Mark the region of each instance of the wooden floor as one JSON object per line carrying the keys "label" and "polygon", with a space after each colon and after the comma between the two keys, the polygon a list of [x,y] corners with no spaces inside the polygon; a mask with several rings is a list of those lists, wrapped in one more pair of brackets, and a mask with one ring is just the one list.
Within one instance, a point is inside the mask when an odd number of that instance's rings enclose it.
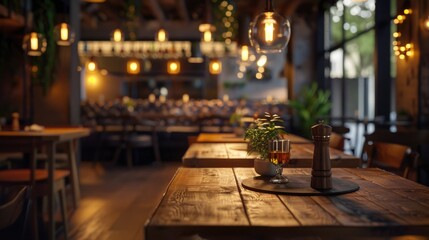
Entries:
{"label": "wooden floor", "polygon": [[107,168],[100,165],[94,167],[91,163],[83,162],[80,169],[81,185],[82,196],[79,207],[71,216],[69,233],[70,239],[83,240],[87,240],[95,239],[99,240],[106,239],[112,240],[119,239],[124,239],[131,240],[136,239],[140,240],[144,239],[143,226],[159,202],[169,182],[176,170],[180,166],[180,162],[166,162],[159,166],[138,166],[131,169],[123,167],[111,167]]}

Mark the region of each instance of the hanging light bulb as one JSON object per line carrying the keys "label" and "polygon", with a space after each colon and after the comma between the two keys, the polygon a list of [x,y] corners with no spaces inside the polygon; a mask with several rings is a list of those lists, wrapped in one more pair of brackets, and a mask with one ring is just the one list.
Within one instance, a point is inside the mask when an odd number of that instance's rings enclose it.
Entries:
{"label": "hanging light bulb", "polygon": [[24,51],[26,51],[29,56],[41,56],[46,50],[47,42],[43,35],[39,33],[35,32],[31,32],[31,33],[25,35],[23,39],[23,43],[22,48],[23,46]]}
{"label": "hanging light bulb", "polygon": [[111,35],[111,40],[115,42],[120,42],[124,40],[124,36],[123,32],[119,29],[118,28],[114,30],[113,31]]}
{"label": "hanging light bulb", "polygon": [[136,59],[131,59],[127,61],[127,72],[130,74],[137,74],[139,73],[141,68],[140,66],[140,62]]}
{"label": "hanging light bulb", "polygon": [[56,40],[56,43],[61,46],[69,46],[74,42],[75,38],[75,34],[74,32],[67,23],[61,23],[57,25],[54,30],[54,36]]}
{"label": "hanging light bulb", "polygon": [[167,72],[170,74],[176,74],[180,73],[180,62],[177,60],[169,60],[167,63]]}
{"label": "hanging light bulb", "polygon": [[255,48],[258,53],[272,53],[281,52],[285,48],[289,41],[291,33],[290,24],[288,20],[284,18],[273,10],[272,4],[272,0],[267,0],[266,5],[266,10],[262,13],[257,16],[250,25],[249,34],[251,45]]}
{"label": "hanging light bulb", "polygon": [[161,28],[160,28],[157,33],[155,37],[155,40],[159,42],[164,42],[168,41],[168,34],[165,29]]}
{"label": "hanging light bulb", "polygon": [[95,62],[93,57],[91,57],[88,62],[87,65],[87,67],[88,71],[92,72],[96,70],[97,66]]}
{"label": "hanging light bulb", "polygon": [[222,63],[218,60],[220,59],[212,59],[211,61],[210,59],[209,66],[209,70],[210,74],[217,75],[221,73],[222,71]]}

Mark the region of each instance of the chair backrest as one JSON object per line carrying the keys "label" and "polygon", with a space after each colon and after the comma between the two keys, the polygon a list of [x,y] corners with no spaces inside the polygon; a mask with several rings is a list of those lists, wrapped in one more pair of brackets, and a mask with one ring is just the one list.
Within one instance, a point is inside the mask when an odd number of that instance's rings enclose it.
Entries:
{"label": "chair backrest", "polygon": [[329,143],[330,147],[343,151],[344,151],[345,141],[345,137],[343,135],[333,132],[332,132],[330,137],[330,141]]}
{"label": "chair backrest", "polygon": [[15,188],[14,187],[10,187],[11,190],[4,196],[5,200],[0,206],[0,229],[6,228],[14,224],[23,211],[26,211],[27,205],[26,207],[26,202],[28,202],[30,197],[29,190],[29,186],[20,186]]}
{"label": "chair backrest", "polygon": [[406,178],[410,178],[410,172],[414,172],[417,167],[417,163],[419,155],[408,146],[402,145],[401,144],[372,141],[366,141],[363,152],[367,158],[367,163],[369,167],[377,167],[389,171]]}

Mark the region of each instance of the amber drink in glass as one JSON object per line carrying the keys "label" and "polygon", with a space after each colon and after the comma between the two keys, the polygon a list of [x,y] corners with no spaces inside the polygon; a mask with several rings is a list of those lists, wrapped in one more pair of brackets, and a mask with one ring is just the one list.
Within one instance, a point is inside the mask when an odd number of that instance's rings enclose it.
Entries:
{"label": "amber drink in glass", "polygon": [[269,158],[270,162],[274,164],[276,167],[276,175],[272,178],[270,180],[271,183],[275,183],[278,184],[282,183],[286,183],[288,182],[288,178],[282,174],[284,164],[288,164],[290,157],[290,141],[286,139],[282,139],[280,140],[271,140],[269,144]]}

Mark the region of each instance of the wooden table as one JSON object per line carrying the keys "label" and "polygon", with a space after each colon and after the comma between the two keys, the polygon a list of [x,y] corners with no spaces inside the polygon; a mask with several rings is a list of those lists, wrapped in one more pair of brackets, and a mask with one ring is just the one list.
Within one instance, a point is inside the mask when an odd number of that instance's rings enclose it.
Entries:
{"label": "wooden table", "polygon": [[[221,239],[243,239],[247,240],[260,239],[300,239],[305,237],[339,239],[370,237],[370,238],[403,235],[420,235],[429,236],[429,188],[379,169],[362,169],[340,168],[332,169],[334,177],[343,178],[358,184],[360,188],[357,192],[334,196],[300,196],[280,195],[257,192],[243,188],[241,182],[245,179],[256,175],[252,168],[179,168],[155,211],[145,226],[145,240],[180,239],[191,236],[195,237],[187,239]],[[311,169],[285,169],[284,174],[310,174]]]}
{"label": "wooden table", "polygon": [[[48,209],[48,214],[49,222],[48,231],[49,239],[55,239],[54,198],[55,200],[54,181],[55,162],[56,156],[56,144],[63,142],[68,142],[68,156],[70,163],[71,173],[72,189],[75,198],[74,201],[77,204],[80,197],[80,189],[77,168],[75,147],[73,141],[89,135],[90,130],[86,128],[70,127],[72,128],[46,128],[42,131],[38,132],[32,131],[0,131],[0,151],[20,151],[30,153],[32,161],[35,161],[35,155],[38,149],[42,147],[46,147],[48,154],[48,178],[49,186]],[[34,174],[32,174],[32,181],[34,184]],[[30,165],[35,166],[34,162]]]}
{"label": "wooden table", "polygon": [[[182,158],[183,166],[190,167],[253,167],[253,161],[257,156],[247,154],[247,143],[193,143],[188,149]],[[291,143],[291,159],[287,166],[288,167],[311,167],[312,163],[314,146],[312,143],[302,144],[297,144]],[[334,167],[359,167],[360,163],[360,159],[354,156],[332,148],[330,148],[331,166]]]}
{"label": "wooden table", "polygon": [[[239,137],[236,135],[232,133],[200,133],[198,136],[196,141],[200,143],[243,143],[248,142],[243,138],[245,137]],[[312,143],[312,141],[308,139],[292,134],[287,134],[283,137],[290,140],[292,144],[304,143],[304,144],[308,143]]]}

